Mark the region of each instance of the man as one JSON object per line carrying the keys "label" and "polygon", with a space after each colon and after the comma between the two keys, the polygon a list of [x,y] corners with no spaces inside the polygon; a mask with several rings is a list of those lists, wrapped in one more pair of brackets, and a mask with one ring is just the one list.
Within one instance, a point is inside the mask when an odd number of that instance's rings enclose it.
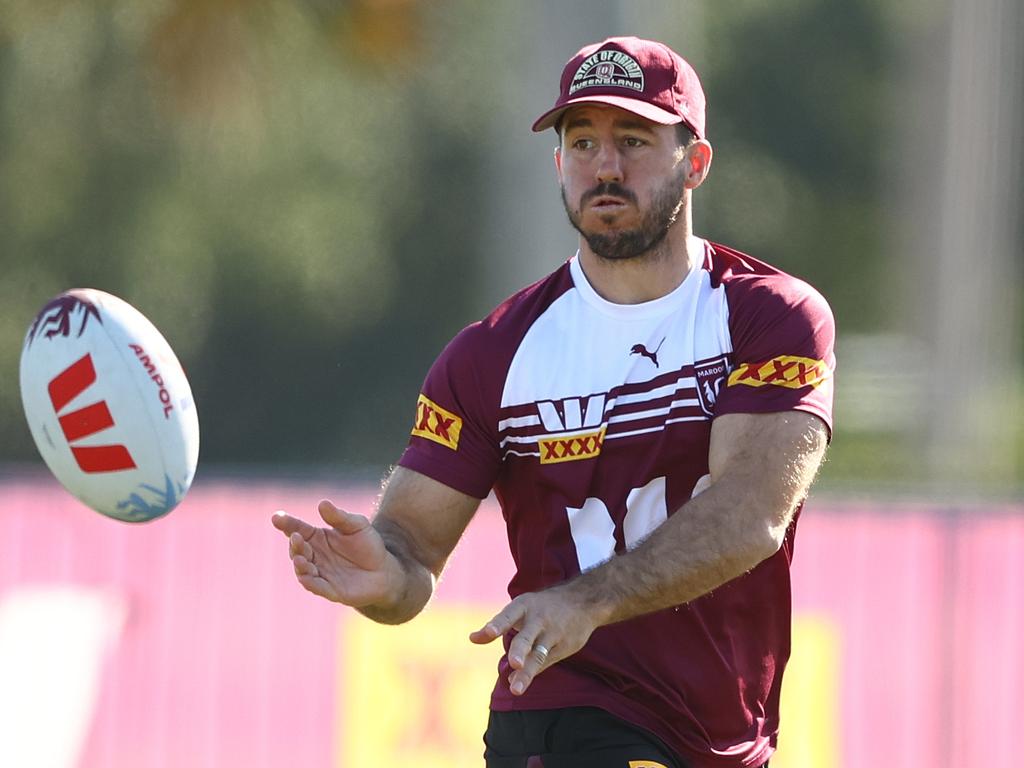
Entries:
{"label": "man", "polygon": [[469,639],[478,644],[502,637],[505,645],[485,739],[488,767],[602,768],[747,768],[766,764],[776,744],[781,677],[789,652],[790,610],[789,569],[798,510],[822,459],[830,432],[833,321],[826,302],[808,285],[743,254],[692,235],[691,198],[709,171],[713,150],[705,137],[705,101],[696,73],[664,44],[632,38],[613,38],[581,50],[565,66],[557,102],[533,127],[557,130],[556,168],[568,217],[580,234],[579,252],[554,273],[514,295],[484,320],[465,329],[445,349],[425,379],[412,435],[372,521],[321,502],[322,529],[282,514],[273,523],[288,536],[295,573],[304,588],[386,623],[405,622],[424,608],[454,546],[480,503],[493,488],[502,509],[517,570],[508,590],[514,599]]}

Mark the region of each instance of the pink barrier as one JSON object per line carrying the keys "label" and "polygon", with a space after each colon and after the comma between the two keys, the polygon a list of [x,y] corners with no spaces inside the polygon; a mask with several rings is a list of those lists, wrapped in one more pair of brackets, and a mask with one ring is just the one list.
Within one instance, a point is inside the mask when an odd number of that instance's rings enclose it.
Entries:
{"label": "pink barrier", "polygon": [[[252,483],[197,485],[183,504],[166,518],[139,527],[118,523],[91,512],[50,482],[0,484],[0,598],[18,588],[69,585],[108,592],[127,601],[127,621],[111,653],[103,662],[102,683],[78,764],[83,768],[222,768],[234,766],[277,768],[284,765],[328,766],[334,761],[334,727],[338,697],[331,684],[337,664],[339,618],[350,612],[304,592],[293,579],[284,537],[269,525],[271,512],[281,508],[313,520],[318,499],[331,496],[352,511],[371,513],[373,492]],[[501,519],[491,510],[474,520],[439,591],[438,601],[482,601],[500,607],[505,599],[504,586],[511,571],[511,557],[491,545],[503,537]],[[60,728],[50,729],[60,739]]]}
{"label": "pink barrier", "polygon": [[[51,482],[5,482],[0,482],[0,650],[16,647],[27,670],[0,666],[0,711],[23,711],[26,693],[46,685],[40,671],[54,666],[65,675],[47,695],[45,733],[65,751],[67,768],[277,768],[285,765],[344,766],[359,753],[354,724],[375,722],[359,705],[375,686],[378,658],[407,657],[409,666],[396,680],[414,677],[431,698],[451,695],[429,649],[421,659],[402,650],[425,641],[432,621],[455,622],[453,642],[462,643],[474,621],[501,608],[512,566],[499,513],[489,503],[474,520],[455,555],[431,610],[408,627],[379,630],[349,611],[304,593],[293,579],[283,537],[271,528],[268,516],[279,507],[312,519],[318,499],[327,495],[353,511],[371,511],[373,491],[241,481],[198,483],[180,508],[153,524],[134,526],[113,522],[87,510]],[[989,511],[951,515],[921,506],[885,508],[811,500],[800,524],[794,564],[794,610],[797,617],[815,617],[834,636],[835,679],[820,669],[819,694],[834,704],[825,768],[1013,765],[1017,695],[1024,685],[1024,516]],[[435,709],[393,696],[390,707],[420,712],[416,729],[395,730],[396,749],[429,750],[469,739],[466,755],[478,754],[476,730],[427,715]],[[779,768],[803,766],[796,749],[785,755],[787,733],[799,733],[799,723],[784,723]],[[0,764],[14,764],[7,745],[0,725]],[[26,714],[14,715],[22,730],[39,726]],[[487,660],[476,674],[486,685],[494,666]],[[60,652],[32,658],[48,641]],[[467,708],[482,712],[486,702],[474,696]],[[468,641],[441,654],[460,656]],[[59,623],[45,624],[47,605]],[[68,604],[63,588],[77,596]]]}
{"label": "pink barrier", "polygon": [[[8,535],[0,545],[0,591],[19,585],[72,584],[109,590],[128,601],[127,623],[106,665],[91,732],[82,752],[80,766],[176,768],[180,766],[280,766],[285,742],[293,764],[329,765],[331,744],[325,733],[334,697],[330,687],[314,683],[317,668],[333,667],[334,612],[330,606],[296,593],[277,538],[266,520],[282,501],[296,509],[316,502],[292,491],[288,497],[270,488],[201,488],[167,518],[139,527],[117,524],[85,509],[54,487],[12,485],[0,492],[0,507]],[[275,558],[283,568],[267,567]]]}
{"label": "pink barrier", "polygon": [[[878,510],[857,510],[854,506],[831,511],[812,501],[800,523],[793,566],[795,613],[826,616],[838,629],[842,665],[839,683],[839,740],[843,766],[884,766],[888,768],[916,768],[942,765],[943,677],[941,632],[943,623],[945,538],[943,519],[917,507],[888,513]],[[786,737],[785,722],[781,729],[782,748]]]}
{"label": "pink barrier", "polygon": [[948,609],[949,620],[942,636],[950,653],[949,666],[953,674],[949,686],[950,704],[946,726],[952,766],[1013,766],[1020,763],[1020,700],[1024,687],[1024,519],[1005,510],[1003,515],[962,519],[956,529],[953,546]]}

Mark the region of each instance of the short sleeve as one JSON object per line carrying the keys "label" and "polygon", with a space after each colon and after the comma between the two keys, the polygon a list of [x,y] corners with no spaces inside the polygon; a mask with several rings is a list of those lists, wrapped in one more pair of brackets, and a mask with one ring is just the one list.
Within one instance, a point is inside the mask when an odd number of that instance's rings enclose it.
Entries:
{"label": "short sleeve", "polygon": [[497,437],[497,413],[500,402],[500,387],[495,391],[494,370],[489,370],[484,330],[480,324],[473,324],[453,339],[431,367],[417,401],[415,415],[408,444],[398,464],[430,477],[465,494],[482,499],[489,494],[500,468],[501,460]]}
{"label": "short sleeve", "polygon": [[715,416],[731,413],[767,413],[801,409],[820,417],[826,425],[831,436],[835,362],[834,351],[835,325],[832,313],[825,299],[808,284],[787,275],[747,275],[727,285],[726,294],[729,305],[729,329],[733,344],[733,366],[715,405]]}

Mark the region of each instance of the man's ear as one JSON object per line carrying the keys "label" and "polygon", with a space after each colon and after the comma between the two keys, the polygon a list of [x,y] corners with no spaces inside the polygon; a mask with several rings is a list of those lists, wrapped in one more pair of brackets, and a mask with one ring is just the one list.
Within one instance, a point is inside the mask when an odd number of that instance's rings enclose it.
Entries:
{"label": "man's ear", "polygon": [[705,180],[709,172],[713,155],[713,151],[710,143],[703,139],[694,142],[687,147],[683,161],[685,165],[685,188],[690,189],[696,189]]}
{"label": "man's ear", "polygon": [[554,159],[557,175],[560,183],[562,179],[562,162],[561,147],[557,145],[554,151]]}

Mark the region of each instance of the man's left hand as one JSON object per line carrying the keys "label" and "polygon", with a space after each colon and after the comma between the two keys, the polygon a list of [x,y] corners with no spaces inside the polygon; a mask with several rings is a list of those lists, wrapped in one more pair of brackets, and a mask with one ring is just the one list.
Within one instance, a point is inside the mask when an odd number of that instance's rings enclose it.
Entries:
{"label": "man's left hand", "polygon": [[508,651],[509,663],[513,670],[509,677],[510,690],[515,696],[524,693],[536,676],[545,669],[580,650],[598,625],[596,617],[575,601],[569,585],[562,585],[539,592],[522,594],[513,600],[484,626],[470,635],[470,641],[479,644],[486,644],[512,631],[516,632]]}

